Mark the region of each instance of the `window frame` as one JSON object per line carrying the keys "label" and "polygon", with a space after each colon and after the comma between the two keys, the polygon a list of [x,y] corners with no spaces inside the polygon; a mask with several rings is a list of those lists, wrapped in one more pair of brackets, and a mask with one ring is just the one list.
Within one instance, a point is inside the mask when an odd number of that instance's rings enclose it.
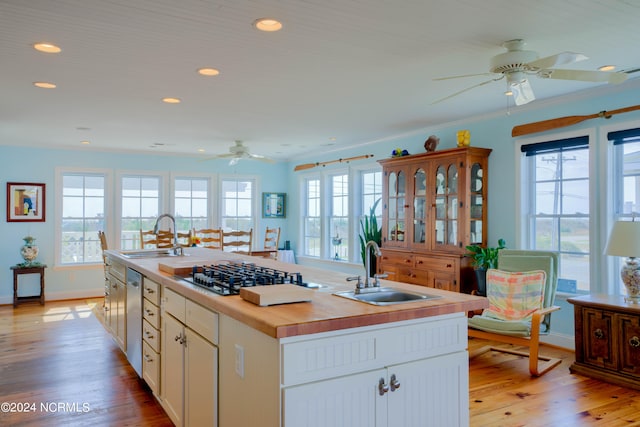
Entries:
{"label": "window frame", "polygon": [[588,257],[589,267],[589,290],[585,291],[578,290],[575,294],[558,291],[557,295],[566,297],[602,291],[601,270],[600,266],[604,245],[600,238],[599,231],[602,215],[601,207],[598,203],[600,191],[598,185],[600,180],[596,179],[599,168],[604,166],[598,163],[602,139],[597,137],[594,127],[578,130],[554,133],[534,137],[517,139],[514,145],[516,189],[516,219],[515,223],[516,239],[514,248],[530,249],[533,244],[529,226],[528,211],[530,213],[532,196],[532,183],[530,182],[531,172],[526,164],[528,162],[525,155],[522,151],[522,146],[560,140],[582,137],[588,137],[589,173],[589,253]]}
{"label": "window frame", "polygon": [[225,217],[223,210],[224,209],[223,196],[223,186],[225,181],[251,181],[252,185],[251,205],[251,227],[253,231],[252,238],[252,249],[256,248],[256,245],[258,233],[257,226],[260,213],[261,203],[261,197],[260,180],[258,176],[254,175],[240,175],[222,174],[218,176],[217,190],[218,188],[217,199],[218,204],[217,213],[217,220],[220,227],[224,229],[222,222]]}
{"label": "window frame", "polygon": [[[102,176],[104,179],[104,231],[108,242],[113,241],[114,233],[113,213],[109,210],[109,201],[113,199],[114,195],[113,190],[113,177],[111,169],[93,168],[55,167],[55,200],[59,201],[55,206],[55,213],[54,240],[55,244],[54,257],[54,264],[56,268],[65,269],[74,268],[72,269],[91,268],[104,263],[101,258],[93,262],[62,263],[62,231],[63,211],[63,179],[64,175],[69,174],[88,176]],[[96,233],[96,239],[99,245],[99,240]]]}

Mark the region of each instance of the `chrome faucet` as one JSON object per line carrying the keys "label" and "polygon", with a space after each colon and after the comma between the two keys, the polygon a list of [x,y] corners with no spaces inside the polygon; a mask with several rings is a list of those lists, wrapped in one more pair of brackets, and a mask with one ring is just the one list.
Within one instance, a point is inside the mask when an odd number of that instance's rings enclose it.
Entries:
{"label": "chrome faucet", "polygon": [[[380,288],[379,279],[384,278],[388,276],[387,274],[376,274],[375,273],[373,277],[369,277],[370,272],[371,258],[371,249],[373,249],[374,254],[381,257],[382,253],[378,245],[375,241],[368,241],[365,248],[365,280],[363,285],[357,286],[356,291],[357,293],[370,292],[377,292]],[[371,283],[371,279],[374,279],[373,283]]]}
{"label": "chrome faucet", "polygon": [[178,241],[178,235],[176,225],[175,217],[169,214],[162,214],[157,217],[153,230],[154,234],[158,235],[157,234],[159,230],[159,224],[161,219],[166,217],[172,221],[173,225],[173,236],[174,238],[172,250],[175,255],[183,255],[183,249],[180,245]]}

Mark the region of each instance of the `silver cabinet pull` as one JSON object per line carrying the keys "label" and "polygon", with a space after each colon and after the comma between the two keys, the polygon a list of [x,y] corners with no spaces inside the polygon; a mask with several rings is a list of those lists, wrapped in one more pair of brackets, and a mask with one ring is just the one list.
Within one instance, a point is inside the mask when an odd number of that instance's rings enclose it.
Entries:
{"label": "silver cabinet pull", "polygon": [[633,336],[629,341],[629,345],[634,348],[636,348],[640,347],[640,338],[636,337],[638,336]]}
{"label": "silver cabinet pull", "polygon": [[150,294],[153,294],[155,291],[151,288],[145,288],[145,291]]}
{"label": "silver cabinet pull", "polygon": [[390,387],[392,392],[400,388],[400,383],[397,379],[395,374],[392,374],[390,381]]}
{"label": "silver cabinet pull", "polygon": [[389,391],[389,387],[385,384],[385,382],[384,378],[380,378],[378,386],[379,394],[382,396],[388,392]]}
{"label": "silver cabinet pull", "polygon": [[599,339],[603,339],[604,337],[604,332],[600,329],[599,328],[595,330],[594,333],[595,338]]}

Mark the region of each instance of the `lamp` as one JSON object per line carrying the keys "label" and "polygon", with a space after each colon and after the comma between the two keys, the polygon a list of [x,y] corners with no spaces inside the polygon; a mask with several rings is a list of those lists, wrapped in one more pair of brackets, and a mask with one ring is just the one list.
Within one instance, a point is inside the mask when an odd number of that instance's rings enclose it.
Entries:
{"label": "lamp", "polygon": [[640,304],[640,259],[636,258],[640,256],[640,222],[630,221],[617,221],[614,225],[609,237],[605,251],[606,255],[626,257],[625,263],[621,269],[621,278],[627,290],[627,297],[624,299],[629,303]]}

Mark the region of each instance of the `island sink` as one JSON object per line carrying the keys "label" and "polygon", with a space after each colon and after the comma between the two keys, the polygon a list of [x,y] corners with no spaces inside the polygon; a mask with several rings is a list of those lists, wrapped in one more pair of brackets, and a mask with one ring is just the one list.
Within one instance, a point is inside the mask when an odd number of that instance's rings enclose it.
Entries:
{"label": "island sink", "polygon": [[413,302],[425,300],[439,299],[442,296],[436,295],[424,294],[399,290],[392,288],[380,288],[379,291],[363,293],[357,293],[354,291],[347,291],[334,293],[334,295],[374,305],[388,305]]}
{"label": "island sink", "polygon": [[148,249],[128,251],[122,251],[121,255],[126,258],[134,258],[136,259],[147,258],[171,257],[180,256],[175,254],[172,248],[168,248],[166,249]]}

